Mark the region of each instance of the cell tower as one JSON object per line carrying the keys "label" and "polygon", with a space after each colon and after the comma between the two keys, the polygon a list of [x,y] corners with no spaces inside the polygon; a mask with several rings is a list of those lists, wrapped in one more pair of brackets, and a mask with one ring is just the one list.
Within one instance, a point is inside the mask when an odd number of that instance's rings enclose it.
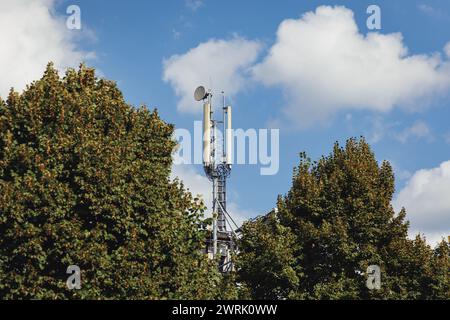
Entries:
{"label": "cell tower", "polygon": [[[231,272],[234,268],[232,260],[233,252],[236,252],[236,242],[237,236],[234,230],[239,228],[227,211],[226,185],[227,179],[230,175],[232,166],[232,111],[231,106],[226,106],[225,96],[223,92],[222,120],[214,120],[214,115],[212,101],[213,96],[210,89],[208,92],[202,85],[195,90],[194,96],[196,101],[203,101],[203,165],[205,173],[208,178],[212,183],[213,194],[212,213],[213,222],[211,236],[207,243],[207,251],[209,256],[213,259],[219,258],[219,271],[226,273]],[[219,140],[218,133],[219,128],[222,127],[222,135],[223,139]]]}

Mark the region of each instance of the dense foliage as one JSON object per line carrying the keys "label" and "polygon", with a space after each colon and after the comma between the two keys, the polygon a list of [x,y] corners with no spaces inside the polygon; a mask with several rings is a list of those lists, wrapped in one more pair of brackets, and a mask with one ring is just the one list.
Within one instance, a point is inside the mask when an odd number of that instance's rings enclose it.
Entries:
{"label": "dense foliage", "polygon": [[[205,299],[217,297],[220,277],[201,251],[205,237],[202,218],[203,204],[186,192],[180,183],[169,179],[172,162],[171,155],[176,143],[172,140],[173,127],[160,119],[156,111],[151,112],[144,108],[136,109],[126,103],[121,93],[113,82],[95,78],[94,70],[81,66],[78,71],[69,69],[62,80],[50,63],[41,81],[34,82],[21,94],[11,91],[6,101],[0,100],[0,298],[9,298],[172,299]],[[69,290],[66,286],[66,270],[69,265],[78,265],[81,269],[82,290]]]}
{"label": "dense foliage", "polygon": [[[379,166],[369,146],[364,140],[349,139],[344,148],[336,144],[332,154],[313,163],[302,153],[299,167],[295,168],[291,189],[287,195],[279,198],[277,210],[266,216],[247,223],[243,227],[240,248],[238,280],[249,289],[253,298],[264,299],[450,299],[450,273],[449,242],[443,241],[435,250],[431,249],[421,237],[411,240],[407,238],[408,224],[405,220],[406,210],[395,215],[391,202],[394,191],[394,176],[390,163],[384,162]],[[366,270],[369,265],[377,265],[381,267],[382,283],[381,290],[369,290],[366,285]]]}

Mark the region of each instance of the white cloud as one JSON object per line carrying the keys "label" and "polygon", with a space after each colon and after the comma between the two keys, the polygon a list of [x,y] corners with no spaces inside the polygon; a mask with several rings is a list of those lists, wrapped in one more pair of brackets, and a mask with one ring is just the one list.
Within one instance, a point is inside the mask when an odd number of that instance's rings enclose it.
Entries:
{"label": "white cloud", "polygon": [[182,181],[187,189],[195,196],[200,195],[203,199],[205,201],[205,205],[209,205],[212,201],[211,190],[211,186],[209,180],[203,175],[199,174],[193,165],[172,165],[171,179],[175,179],[177,177]]}
{"label": "white cloud", "polygon": [[58,17],[53,14],[55,0],[16,0],[14,1],[0,1],[0,36],[2,43],[0,54],[0,69],[2,73],[0,80],[0,96],[5,98],[12,86],[17,90],[22,90],[26,84],[41,77],[48,62],[53,61],[58,69],[63,69],[69,66],[75,66],[93,55],[77,50],[74,39],[81,31],[67,30],[64,17]]}
{"label": "white cloud", "polygon": [[427,232],[426,234],[418,232],[410,232],[410,239],[414,239],[417,235],[417,234],[421,234],[421,236],[425,236],[427,243],[433,247],[433,248],[437,246],[444,239],[448,241],[448,239],[449,233],[435,232]]}
{"label": "white cloud", "polygon": [[288,101],[283,113],[286,121],[290,119],[298,126],[305,126],[328,119],[336,112],[349,109],[366,109],[381,112],[387,112],[398,106],[408,107],[413,110],[423,104],[428,104],[439,93],[445,94],[450,87],[450,63],[438,54],[426,55],[409,55],[400,33],[389,34],[371,33],[364,35],[359,31],[352,11],[344,7],[320,6],[313,12],[308,12],[298,20],[289,19],[282,22],[277,30],[277,39],[264,61],[253,68],[254,77],[268,86],[278,86],[282,88]]}
{"label": "white cloud", "polygon": [[401,207],[405,207],[407,212],[407,218],[411,223],[411,237],[418,233],[423,233],[434,244],[443,237],[450,236],[450,161],[442,163],[438,168],[420,170],[414,173],[406,185],[399,193],[393,203],[395,210],[399,211]]}
{"label": "white cloud", "polygon": [[[199,195],[204,201],[205,205],[209,208],[205,214],[206,218],[211,216],[212,194],[212,186],[210,181],[203,175],[197,172],[194,165],[173,165],[172,168],[171,178],[174,179],[177,177],[183,182],[185,187],[195,196]],[[236,202],[229,202],[227,209],[228,212],[238,226],[241,226],[243,222],[257,215],[251,210],[242,209]]]}
{"label": "white cloud", "polygon": [[193,94],[196,87],[200,85],[208,86],[212,85],[214,89],[226,92],[227,96],[231,97],[246,86],[247,80],[245,74],[247,70],[255,61],[261,49],[260,43],[256,41],[251,41],[236,36],[230,40],[217,40],[213,39],[201,44],[182,55],[176,55],[164,60],[163,64],[164,70],[163,78],[165,82],[170,83],[179,99],[178,106],[178,110],[182,112],[196,113],[201,111],[202,106],[194,101]]}
{"label": "white cloud", "polygon": [[405,129],[403,131],[396,135],[396,137],[400,142],[405,143],[410,139],[413,138],[419,139],[422,138],[426,138],[429,140],[433,139],[432,138],[431,131],[427,124],[423,121],[419,121],[415,123],[412,126]]}
{"label": "white cloud", "polygon": [[448,58],[450,58],[450,42],[449,42],[445,45],[444,49],[444,53],[445,52]]}

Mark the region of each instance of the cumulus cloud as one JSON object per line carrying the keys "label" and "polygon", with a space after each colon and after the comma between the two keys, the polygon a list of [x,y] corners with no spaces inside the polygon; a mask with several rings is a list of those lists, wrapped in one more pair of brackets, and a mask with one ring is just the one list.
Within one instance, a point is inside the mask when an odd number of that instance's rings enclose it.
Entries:
{"label": "cumulus cloud", "polygon": [[[205,216],[209,217],[211,216],[212,192],[212,186],[210,181],[203,175],[196,171],[196,167],[192,165],[173,165],[172,169],[171,178],[174,179],[177,177],[183,182],[186,188],[195,196],[199,195],[203,200],[208,209]],[[257,215],[251,210],[242,209],[236,202],[229,202],[228,204],[227,211],[238,226],[242,225],[244,221]]]}
{"label": "cumulus cloud", "polygon": [[450,58],[450,42],[449,42],[445,45],[444,49],[444,53],[445,52],[448,58]]}
{"label": "cumulus cloud", "polygon": [[393,203],[395,210],[399,211],[401,207],[405,207],[407,211],[407,217],[411,224],[411,237],[418,233],[423,233],[429,241],[435,244],[443,237],[450,236],[450,161],[442,163],[438,168],[420,170],[414,173],[403,189],[399,193]]}
{"label": "cumulus cloud", "polygon": [[266,58],[253,68],[253,76],[267,86],[277,86],[283,89],[287,102],[284,111],[285,119],[291,119],[300,126],[310,125],[318,121],[322,121],[340,110],[349,109],[357,110],[362,109],[386,112],[397,106],[401,106],[415,109],[422,104],[428,104],[437,94],[446,93],[450,86],[450,63],[439,54],[423,55],[410,55],[400,33],[384,34],[373,32],[364,35],[359,31],[352,11],[344,7],[320,6],[313,12],[308,12],[299,19],[284,20],[278,28],[276,42],[271,48]]}
{"label": "cumulus cloud", "polygon": [[179,99],[178,106],[178,110],[182,112],[193,113],[200,113],[202,106],[194,102],[193,93],[196,87],[200,85],[208,86],[211,85],[217,90],[224,90],[230,98],[247,85],[247,80],[246,73],[248,69],[255,61],[261,49],[261,44],[257,41],[248,40],[236,36],[229,40],[217,40],[213,39],[201,44],[182,55],[175,55],[163,61],[163,81],[170,83]]}
{"label": "cumulus cloud", "polygon": [[75,66],[82,61],[93,57],[93,53],[86,53],[77,49],[74,38],[79,31],[67,30],[64,17],[58,17],[53,15],[55,0],[17,0],[13,1],[0,1],[0,37],[2,41],[0,53],[0,69],[2,73],[0,80],[0,96],[5,97],[12,86],[18,91],[24,88],[26,84],[41,77],[47,63],[52,60],[58,69],[63,69],[70,66]]}

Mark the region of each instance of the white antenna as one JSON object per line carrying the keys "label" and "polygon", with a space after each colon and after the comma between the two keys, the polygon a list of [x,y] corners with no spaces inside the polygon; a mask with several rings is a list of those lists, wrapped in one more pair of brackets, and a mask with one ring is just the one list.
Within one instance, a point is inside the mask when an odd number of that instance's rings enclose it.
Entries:
{"label": "white antenna", "polygon": [[232,165],[233,157],[232,151],[233,147],[232,130],[232,108],[231,106],[227,106],[225,112],[227,116],[226,129],[226,164],[230,166]]}
{"label": "white antenna", "polygon": [[203,160],[204,166],[209,166],[211,162],[211,106],[209,102],[209,101],[204,103],[203,110],[203,116],[204,114],[203,121]]}

